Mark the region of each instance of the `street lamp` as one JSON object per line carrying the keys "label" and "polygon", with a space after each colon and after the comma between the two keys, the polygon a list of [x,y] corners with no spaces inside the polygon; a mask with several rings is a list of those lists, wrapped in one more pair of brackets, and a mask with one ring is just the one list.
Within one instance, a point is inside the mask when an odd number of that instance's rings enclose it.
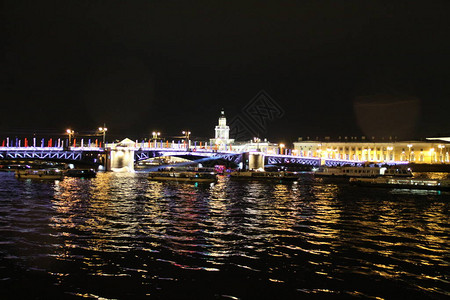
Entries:
{"label": "street lamp", "polygon": [[98,130],[103,136],[103,146],[105,143],[105,139],[106,131],[108,130],[105,126],[105,124],[103,127],[99,127]]}
{"label": "street lamp", "polygon": [[159,132],[153,131],[152,134],[152,139],[155,140],[162,134]]}
{"label": "street lamp", "polygon": [[74,131],[70,129],[67,129],[66,132],[68,135],[68,147],[70,147],[71,143],[71,139],[74,134]]}
{"label": "street lamp", "polygon": [[191,132],[189,131],[182,131],[182,133],[184,136],[186,140],[187,148],[189,148],[189,139]]}

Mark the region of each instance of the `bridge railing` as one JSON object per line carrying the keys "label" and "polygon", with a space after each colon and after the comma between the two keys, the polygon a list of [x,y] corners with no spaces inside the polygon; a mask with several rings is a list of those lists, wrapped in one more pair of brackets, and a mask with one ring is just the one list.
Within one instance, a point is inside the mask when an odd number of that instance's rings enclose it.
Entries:
{"label": "bridge railing", "polygon": [[[234,155],[242,153],[242,149],[234,148],[222,149],[212,146],[196,146],[186,147],[186,145],[173,143],[162,143],[156,144],[142,143],[135,143],[124,147],[130,150],[139,151],[152,151],[165,152],[165,155],[186,155],[209,156]],[[97,146],[61,147],[36,147],[30,146],[24,147],[0,146],[0,158],[3,158],[16,155],[18,157],[31,155],[38,158],[45,158],[52,153],[64,155],[71,155],[74,153],[81,155],[82,151],[89,152],[87,151],[104,152],[105,148]],[[277,154],[264,152],[260,152],[269,157],[273,162],[280,163],[296,163],[325,165],[329,166],[350,165],[360,165],[366,163],[366,161],[360,160],[355,160],[332,158],[323,158],[311,156],[303,156],[298,153],[292,153],[296,155]],[[115,147],[122,147],[118,144],[108,144],[107,149]],[[388,162],[393,165],[409,163],[400,161],[398,162]]]}
{"label": "bridge railing", "polygon": [[105,148],[97,147],[83,147],[35,147],[31,146],[25,147],[1,147],[0,145],[0,151],[103,151],[104,149]]}

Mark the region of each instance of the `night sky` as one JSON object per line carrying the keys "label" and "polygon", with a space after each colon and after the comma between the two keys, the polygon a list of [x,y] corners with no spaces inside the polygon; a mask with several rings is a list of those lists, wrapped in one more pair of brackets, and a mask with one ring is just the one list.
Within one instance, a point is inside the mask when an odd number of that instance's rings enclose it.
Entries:
{"label": "night sky", "polygon": [[[250,133],[275,142],[293,142],[299,137],[348,136],[396,136],[401,139],[450,135],[449,111],[450,107],[450,1],[162,1],[12,1],[2,1],[1,32],[1,104],[0,133],[7,134],[50,132],[63,133],[69,126],[77,132],[86,132],[106,123],[109,137],[147,138],[152,130],[160,130],[165,137],[180,135],[182,130],[190,129],[193,138],[209,138],[214,136],[214,130],[221,108],[225,109],[229,123],[243,122]],[[248,115],[255,110],[261,113],[259,121]],[[265,108],[261,106],[260,95],[265,97]]]}

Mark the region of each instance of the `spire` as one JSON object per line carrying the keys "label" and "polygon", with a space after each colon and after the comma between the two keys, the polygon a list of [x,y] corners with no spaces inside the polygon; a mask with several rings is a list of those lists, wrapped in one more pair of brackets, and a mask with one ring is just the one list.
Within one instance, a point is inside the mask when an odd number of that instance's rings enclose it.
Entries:
{"label": "spire", "polygon": [[226,125],[226,119],[225,114],[223,108],[221,111],[221,114],[218,121],[219,121],[218,124],[219,122],[218,126],[223,127],[227,126]]}

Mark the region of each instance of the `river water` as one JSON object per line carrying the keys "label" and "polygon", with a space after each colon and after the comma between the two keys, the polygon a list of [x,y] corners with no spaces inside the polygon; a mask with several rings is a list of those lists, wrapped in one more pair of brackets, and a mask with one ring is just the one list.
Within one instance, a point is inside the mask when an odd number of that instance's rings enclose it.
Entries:
{"label": "river water", "polygon": [[297,183],[272,183],[237,181],[222,176],[216,184],[183,184],[148,181],[145,173],[100,173],[93,179],[66,178],[61,181],[45,182],[15,179],[12,173],[0,173],[0,299],[316,299],[347,299],[388,298],[440,299],[450,297],[450,246],[449,221],[450,193],[445,192],[355,187],[343,182],[326,182],[305,173]]}

